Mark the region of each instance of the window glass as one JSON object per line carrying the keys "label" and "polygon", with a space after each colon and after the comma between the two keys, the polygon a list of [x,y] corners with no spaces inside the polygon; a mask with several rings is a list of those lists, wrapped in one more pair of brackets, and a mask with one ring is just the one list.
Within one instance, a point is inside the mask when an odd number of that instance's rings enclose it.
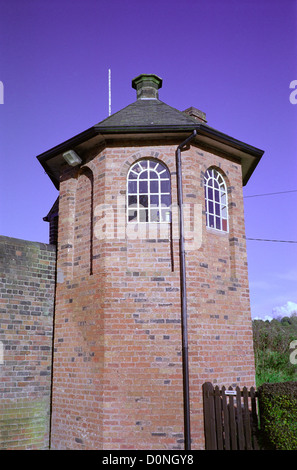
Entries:
{"label": "window glass", "polygon": [[139,179],[148,179],[148,171],[144,171],[139,175]]}
{"label": "window glass", "polygon": [[164,164],[155,160],[146,159],[135,163],[129,170],[127,182],[127,220],[135,222],[170,222],[171,218],[171,194],[170,175],[168,170]]}
{"label": "window glass", "polygon": [[139,205],[143,207],[141,208],[147,208],[148,206],[148,195],[139,195]]}
{"label": "window glass", "polygon": [[129,181],[128,186],[128,190],[129,194],[136,194],[137,192],[137,181]]}
{"label": "window glass", "polygon": [[158,193],[159,191],[159,182],[157,181],[150,181],[150,192],[153,193]]}
{"label": "window glass", "polygon": [[205,173],[204,179],[205,195],[206,223],[208,227],[218,230],[228,232],[228,227],[227,190],[225,181],[223,177],[217,170],[213,168],[209,168]]}
{"label": "window glass", "polygon": [[143,180],[139,181],[139,193],[148,193],[148,182],[146,181],[141,181]]}
{"label": "window glass", "polygon": [[168,180],[161,180],[161,193],[169,193],[170,187],[170,181]]}
{"label": "window glass", "polygon": [[150,170],[150,180],[155,180],[153,179],[157,180],[159,179],[158,177],[158,173],[157,173],[154,171]]}
{"label": "window glass", "polygon": [[169,207],[171,203],[171,197],[168,193],[168,195],[161,195],[161,205],[164,206]]}
{"label": "window glass", "polygon": [[134,196],[129,196],[128,199],[128,203],[129,207],[133,206],[135,204],[136,206],[137,202],[137,197],[136,195]]}

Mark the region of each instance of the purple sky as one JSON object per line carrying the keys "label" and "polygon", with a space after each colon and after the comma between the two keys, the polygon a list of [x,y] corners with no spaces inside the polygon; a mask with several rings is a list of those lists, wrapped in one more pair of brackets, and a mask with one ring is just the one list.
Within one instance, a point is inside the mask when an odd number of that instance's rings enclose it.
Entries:
{"label": "purple sky", "polygon": [[[297,78],[297,2],[293,0],[193,0],[176,1],[162,0],[148,2],[115,0],[0,0],[0,80],[4,86],[4,103],[0,105],[1,198],[0,213],[0,234],[35,241],[48,242],[48,224],[42,220],[57,197],[57,192],[35,156],[85,130],[108,116],[108,68],[112,70],[112,114],[135,100],[137,95],[131,86],[131,79],[142,73],[154,73],[163,78],[163,86],[159,94],[160,100],[180,110],[193,106],[205,111],[209,125],[237,139],[266,151],[244,191],[245,196],[276,192],[297,190],[297,105],[290,102],[290,83]],[[249,274],[253,317],[286,313],[297,307],[297,244],[248,241]],[[297,191],[279,195],[245,198],[246,237],[297,241]]]}

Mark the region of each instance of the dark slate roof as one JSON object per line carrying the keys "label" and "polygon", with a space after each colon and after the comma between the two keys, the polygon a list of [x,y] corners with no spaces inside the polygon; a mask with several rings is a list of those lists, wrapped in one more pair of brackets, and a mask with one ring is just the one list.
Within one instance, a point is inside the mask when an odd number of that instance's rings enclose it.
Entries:
{"label": "dark slate roof", "polygon": [[104,130],[106,128],[122,128],[129,127],[131,130],[134,127],[166,127],[177,126],[183,128],[193,127],[197,122],[195,119],[157,99],[139,99],[121,110],[113,114],[96,125]]}
{"label": "dark slate roof", "polygon": [[59,187],[59,181],[62,168],[65,163],[62,153],[72,148],[83,158],[89,145],[106,145],[107,140],[114,140],[129,136],[141,139],[158,135],[158,139],[165,138],[184,139],[196,130],[196,136],[192,143],[194,145],[203,146],[213,151],[219,151],[221,155],[233,158],[240,162],[242,166],[243,184],[246,184],[264,152],[229,136],[213,128],[189,115],[170,106],[156,98],[141,98],[83,132],[42,154],[37,157],[57,188]]}

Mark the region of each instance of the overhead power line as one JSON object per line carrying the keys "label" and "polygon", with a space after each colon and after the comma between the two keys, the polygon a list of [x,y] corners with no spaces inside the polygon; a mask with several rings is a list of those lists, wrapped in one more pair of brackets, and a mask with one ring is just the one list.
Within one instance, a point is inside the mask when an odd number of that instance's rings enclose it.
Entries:
{"label": "overhead power line", "polygon": [[257,241],[269,242],[286,243],[297,244],[297,241],[291,240],[278,240],[268,239],[252,238],[247,237],[246,240]]}
{"label": "overhead power line", "polygon": [[294,190],[284,191],[269,193],[258,194],[246,196],[243,197],[245,198],[250,198],[255,197],[268,196],[282,194],[297,192],[297,189]]}

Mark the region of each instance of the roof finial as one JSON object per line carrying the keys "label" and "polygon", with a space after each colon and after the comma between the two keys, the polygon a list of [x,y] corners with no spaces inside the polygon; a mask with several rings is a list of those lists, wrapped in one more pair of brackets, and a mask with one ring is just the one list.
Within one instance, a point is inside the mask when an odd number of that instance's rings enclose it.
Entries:
{"label": "roof finial", "polygon": [[132,86],[137,92],[137,99],[158,99],[158,89],[162,87],[162,79],[156,75],[152,74],[141,74],[132,80]]}

